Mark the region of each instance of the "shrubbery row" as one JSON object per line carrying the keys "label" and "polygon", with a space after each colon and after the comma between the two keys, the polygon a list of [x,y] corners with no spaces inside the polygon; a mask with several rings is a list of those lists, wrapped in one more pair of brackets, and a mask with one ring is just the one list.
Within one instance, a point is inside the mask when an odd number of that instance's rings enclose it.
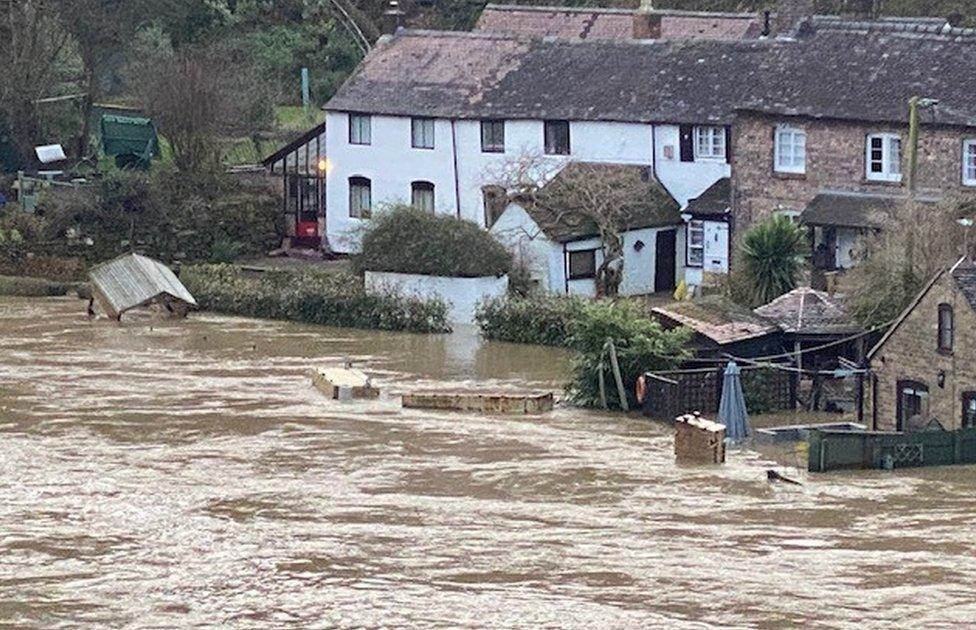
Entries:
{"label": "shrubbery row", "polygon": [[568,390],[573,401],[583,406],[600,406],[599,375],[603,370],[608,404],[612,407],[619,407],[619,398],[604,348],[608,339],[613,339],[630,408],[636,408],[635,383],[643,372],[676,368],[689,355],[687,349],[689,334],[686,329],[664,330],[657,321],[650,319],[639,303],[626,300],[588,301],[573,297],[547,296],[534,296],[527,298],[509,297],[483,302],[475,315],[483,336],[493,340],[567,347],[577,352],[573,365],[573,379]]}
{"label": "shrubbery row", "polygon": [[41,278],[0,276],[0,295],[24,297],[43,297],[62,296],[77,288],[78,284],[49,281]]}
{"label": "shrubbery row", "polygon": [[347,274],[333,274],[311,271],[273,271],[249,276],[232,265],[198,265],[184,268],[180,278],[197,300],[201,308],[218,312],[254,317],[295,321],[332,326],[425,333],[451,332],[447,319],[447,307],[442,301],[409,297],[391,292],[377,294],[365,292],[361,278]]}

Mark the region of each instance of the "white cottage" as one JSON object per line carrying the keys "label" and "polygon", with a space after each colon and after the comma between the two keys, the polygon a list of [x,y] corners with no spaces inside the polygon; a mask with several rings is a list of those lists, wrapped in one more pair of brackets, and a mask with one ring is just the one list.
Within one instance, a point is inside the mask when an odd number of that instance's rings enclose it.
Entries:
{"label": "white cottage", "polygon": [[[604,259],[604,248],[595,222],[569,207],[556,207],[551,203],[517,199],[508,205],[491,227],[492,234],[512,250],[518,263],[524,265],[537,287],[553,293],[594,297],[598,294],[597,271]],[[542,192],[573,178],[598,176],[613,181],[624,182],[623,174],[634,170],[647,185],[633,188],[633,200],[625,214],[626,229],[622,232],[624,248],[620,294],[630,296],[673,291],[683,272],[684,237],[678,203],[654,178],[647,167],[571,162],[544,186]]]}

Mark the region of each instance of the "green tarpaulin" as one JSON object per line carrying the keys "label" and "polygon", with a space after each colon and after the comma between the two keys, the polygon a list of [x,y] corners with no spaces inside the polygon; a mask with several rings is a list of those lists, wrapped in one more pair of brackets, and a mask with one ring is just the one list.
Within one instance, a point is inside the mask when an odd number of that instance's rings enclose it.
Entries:
{"label": "green tarpaulin", "polygon": [[147,165],[158,150],[158,140],[156,128],[152,120],[148,118],[105,114],[101,119],[102,149],[105,155],[115,157],[118,163],[131,165],[135,163]]}

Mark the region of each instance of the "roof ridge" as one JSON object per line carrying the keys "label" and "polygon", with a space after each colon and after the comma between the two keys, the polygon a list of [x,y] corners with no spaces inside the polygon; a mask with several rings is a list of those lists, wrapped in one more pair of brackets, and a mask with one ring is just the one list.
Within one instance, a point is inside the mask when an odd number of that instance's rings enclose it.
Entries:
{"label": "roof ridge", "polygon": [[489,3],[485,5],[483,12],[488,10],[503,11],[540,12],[547,13],[551,12],[562,13],[578,13],[582,14],[593,13],[598,13],[624,15],[632,15],[636,13],[636,10],[612,7],[603,7],[599,6],[591,7],[567,6],[535,5],[519,5],[499,3]]}

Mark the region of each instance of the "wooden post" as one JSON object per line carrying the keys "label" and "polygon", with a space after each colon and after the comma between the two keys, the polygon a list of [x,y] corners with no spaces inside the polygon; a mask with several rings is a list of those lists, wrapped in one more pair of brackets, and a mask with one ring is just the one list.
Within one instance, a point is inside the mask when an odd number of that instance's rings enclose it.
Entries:
{"label": "wooden post", "polygon": [[622,410],[626,412],[629,411],[629,405],[627,400],[626,393],[619,366],[614,344],[612,339],[608,339],[607,344],[609,347],[610,360],[619,395],[620,403]]}

